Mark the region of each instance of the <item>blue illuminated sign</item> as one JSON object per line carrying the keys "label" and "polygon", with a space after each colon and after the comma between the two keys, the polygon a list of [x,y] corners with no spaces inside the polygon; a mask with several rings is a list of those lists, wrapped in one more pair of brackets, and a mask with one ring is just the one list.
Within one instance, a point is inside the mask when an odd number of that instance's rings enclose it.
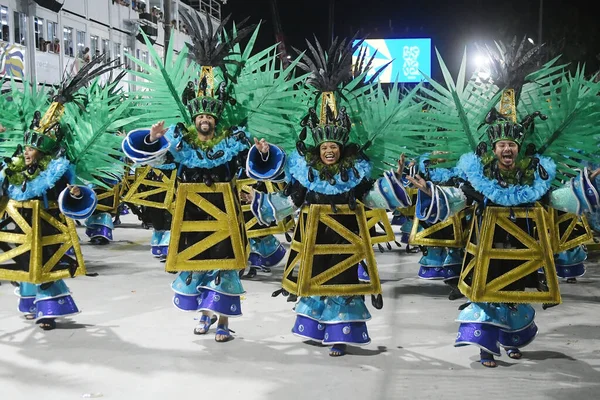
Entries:
{"label": "blue illuminated sign", "polygon": [[[367,59],[377,50],[369,75],[371,75],[380,67],[391,61],[393,62],[379,75],[378,81],[382,83],[399,82],[408,83],[412,82],[417,83],[425,79],[421,74],[421,72],[431,77],[431,38],[421,38],[417,39],[369,39],[364,41],[362,47],[367,47]],[[360,50],[357,50],[352,59],[356,60]]]}

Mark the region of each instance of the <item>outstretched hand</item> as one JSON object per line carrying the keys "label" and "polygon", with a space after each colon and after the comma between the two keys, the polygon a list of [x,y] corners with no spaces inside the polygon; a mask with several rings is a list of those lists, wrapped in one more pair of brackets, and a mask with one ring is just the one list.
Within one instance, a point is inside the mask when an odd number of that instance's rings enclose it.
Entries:
{"label": "outstretched hand", "polygon": [[591,180],[595,179],[599,174],[600,176],[600,168],[594,169],[596,170],[591,171],[589,176],[590,180]]}
{"label": "outstretched hand", "polygon": [[81,195],[81,191],[79,187],[77,186],[68,184],[67,187],[69,190],[69,192],[72,196],[76,197],[80,197]]}
{"label": "outstretched hand", "polygon": [[414,185],[414,187],[426,194],[426,195],[431,196],[432,194],[427,184],[427,181],[417,174],[413,177],[409,176],[406,176],[406,179]]}
{"label": "outstretched hand", "polygon": [[150,130],[150,142],[154,142],[164,136],[168,129],[164,127],[165,121],[160,121],[153,125]]}
{"label": "outstretched hand", "polygon": [[254,138],[254,143],[256,147],[261,154],[265,154],[269,153],[270,146],[269,144],[264,138],[259,141],[257,138]]}
{"label": "outstretched hand", "polygon": [[397,170],[396,172],[398,176],[402,177],[403,171],[404,171],[405,161],[405,155],[406,154],[402,153],[398,161],[398,165]]}
{"label": "outstretched hand", "polygon": [[243,203],[248,204],[252,203],[255,195],[255,191],[253,189],[250,193],[242,191],[240,193],[240,197]]}
{"label": "outstretched hand", "polygon": [[6,129],[1,123],[0,125],[0,133],[5,132],[6,130]]}

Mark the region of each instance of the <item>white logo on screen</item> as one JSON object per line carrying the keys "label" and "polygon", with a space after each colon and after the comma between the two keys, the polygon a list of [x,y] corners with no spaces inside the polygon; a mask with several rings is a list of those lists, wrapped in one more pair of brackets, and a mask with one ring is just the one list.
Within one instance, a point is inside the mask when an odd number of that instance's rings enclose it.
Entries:
{"label": "white logo on screen", "polygon": [[417,46],[404,46],[403,51],[403,57],[404,61],[403,68],[403,73],[405,77],[409,78],[413,78],[420,75],[419,70],[419,66],[418,59],[420,52],[420,48]]}

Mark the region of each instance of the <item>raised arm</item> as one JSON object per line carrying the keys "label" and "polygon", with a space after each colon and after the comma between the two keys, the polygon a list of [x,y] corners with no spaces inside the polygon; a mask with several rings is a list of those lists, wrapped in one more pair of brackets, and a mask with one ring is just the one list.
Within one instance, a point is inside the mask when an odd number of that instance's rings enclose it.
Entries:
{"label": "raised arm", "polygon": [[423,220],[431,224],[445,220],[458,212],[467,206],[467,198],[460,188],[439,186],[423,179],[419,174],[414,177],[407,177],[414,187],[418,189],[416,208],[415,215],[419,220]]}
{"label": "raised arm", "polygon": [[170,129],[174,129],[174,126],[168,129],[164,127],[164,121],[160,121],[152,126],[150,129],[137,129],[130,132],[124,139],[122,146],[125,155],[137,164],[158,165],[162,164],[166,155],[169,150],[170,144],[165,135]]}

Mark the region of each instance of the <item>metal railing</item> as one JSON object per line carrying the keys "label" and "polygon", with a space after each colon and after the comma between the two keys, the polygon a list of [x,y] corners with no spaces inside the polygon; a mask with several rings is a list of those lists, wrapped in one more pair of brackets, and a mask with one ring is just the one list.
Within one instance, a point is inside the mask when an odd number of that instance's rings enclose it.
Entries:
{"label": "metal railing", "polygon": [[186,4],[195,9],[199,11],[204,12],[210,16],[219,20],[221,20],[221,2],[218,0],[181,0],[181,2]]}

